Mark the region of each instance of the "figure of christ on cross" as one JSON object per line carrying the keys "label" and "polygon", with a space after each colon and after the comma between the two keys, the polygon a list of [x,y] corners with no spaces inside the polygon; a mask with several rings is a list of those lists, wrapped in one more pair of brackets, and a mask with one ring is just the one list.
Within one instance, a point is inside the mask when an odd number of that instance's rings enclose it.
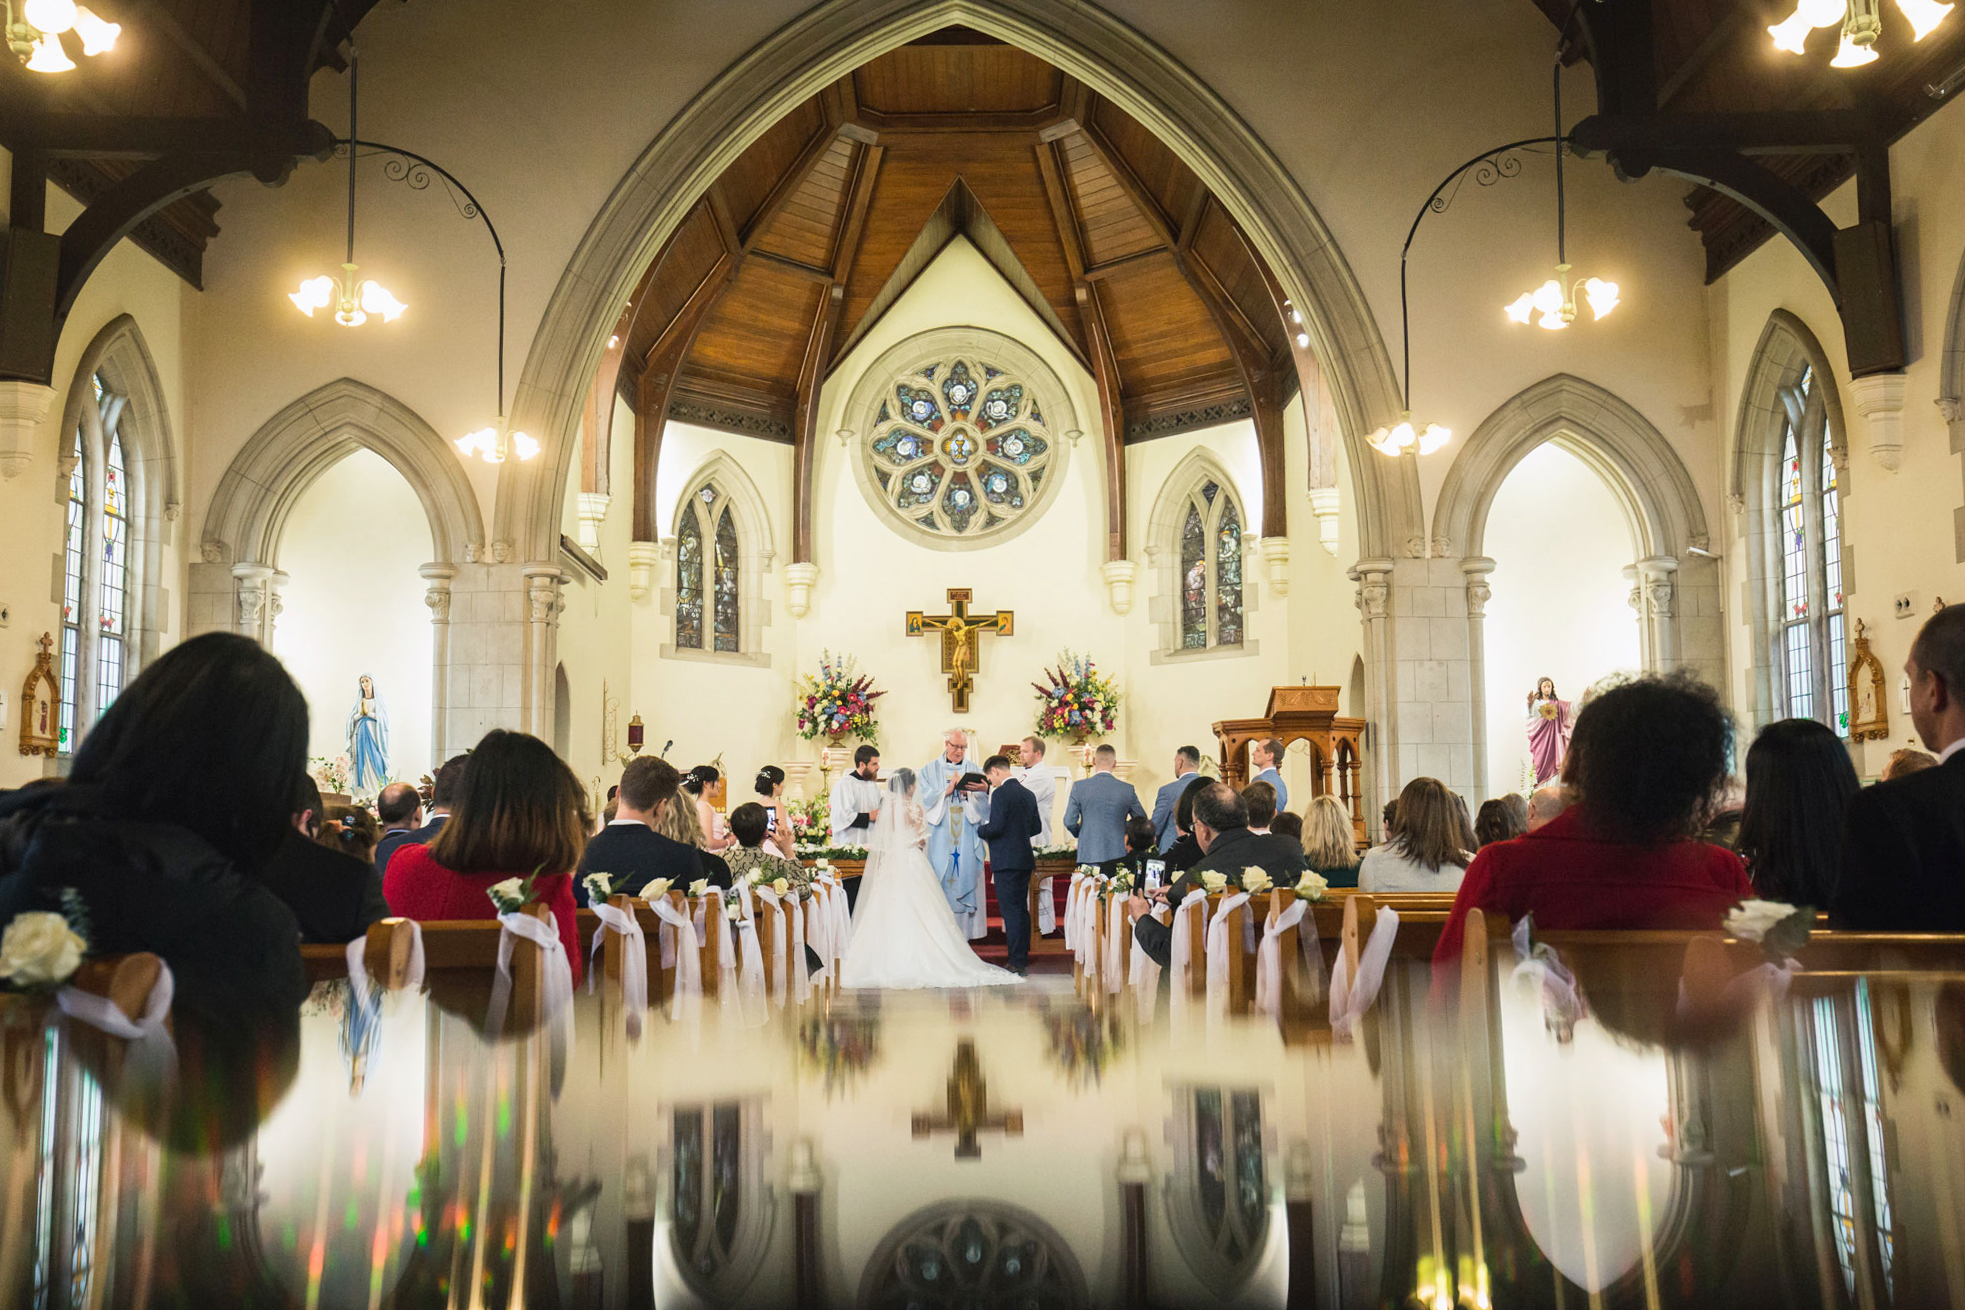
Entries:
{"label": "figure of christ on cross", "polygon": [[906,613],[906,636],[924,636],[929,629],[941,632],[941,669],[947,675],[953,710],[959,714],[968,712],[970,694],[979,659],[978,641],[981,633],[1009,636],[1013,634],[1013,611],[1005,610],[986,615],[970,615],[967,611],[973,592],[966,588],[949,588],[946,593],[951,612],[937,617],[913,610]]}

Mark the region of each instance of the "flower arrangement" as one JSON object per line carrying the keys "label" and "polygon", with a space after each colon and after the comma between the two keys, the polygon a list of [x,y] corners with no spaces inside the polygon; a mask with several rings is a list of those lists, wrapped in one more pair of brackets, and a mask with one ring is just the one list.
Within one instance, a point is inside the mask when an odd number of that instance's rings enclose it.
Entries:
{"label": "flower arrangement", "polygon": [[1032,682],[1039,704],[1036,722],[1036,734],[1047,737],[1071,736],[1081,742],[1094,732],[1111,732],[1116,726],[1116,717],[1121,695],[1111,678],[1098,675],[1094,661],[1066,650],[1060,653],[1057,668],[1045,670],[1049,685]]}
{"label": "flower arrangement", "polygon": [[807,741],[823,735],[837,741],[851,735],[872,744],[878,727],[873,703],[886,692],[873,688],[870,675],[856,673],[854,657],[823,651],[817,674],[806,674],[800,679],[796,709],[797,731]]}
{"label": "flower arrangement", "polygon": [[1323,900],[1328,892],[1329,882],[1321,875],[1311,870],[1305,870],[1300,876],[1293,890],[1298,900],[1315,902]]}
{"label": "flower arrangement", "polygon": [[522,880],[515,877],[503,880],[487,889],[487,895],[500,915],[518,912],[534,899],[534,885],[537,875],[537,870]]}
{"label": "flower arrangement", "polygon": [[785,809],[791,826],[795,845],[801,848],[825,842],[830,836],[830,803],[828,795],[822,793],[808,800],[785,803]]}
{"label": "flower arrangement", "polygon": [[652,902],[666,898],[669,894],[674,884],[674,880],[667,878],[657,878],[644,885],[640,895],[644,901]]}
{"label": "flower arrangement", "polygon": [[323,793],[345,795],[351,790],[352,762],[347,754],[343,753],[332,758],[324,757],[312,757],[309,762],[311,775]]}
{"label": "flower arrangement", "polygon": [[607,902],[611,896],[614,883],[613,876],[607,873],[596,871],[582,878],[582,886],[587,892],[590,904],[601,904]]}
{"label": "flower arrangement", "polygon": [[88,949],[80,897],[71,889],[63,889],[62,900],[65,912],[39,911],[22,912],[9,921],[0,937],[0,981],[17,990],[55,989],[66,983],[77,972]]}
{"label": "flower arrangement", "polygon": [[1796,907],[1787,903],[1750,899],[1741,902],[1728,912],[1723,927],[1738,939],[1758,943],[1769,962],[1780,963],[1795,957],[1810,937],[1816,914],[1812,906]]}
{"label": "flower arrangement", "polygon": [[690,898],[700,899],[708,893],[710,886],[708,878],[702,878],[694,881],[690,884],[687,893]]}

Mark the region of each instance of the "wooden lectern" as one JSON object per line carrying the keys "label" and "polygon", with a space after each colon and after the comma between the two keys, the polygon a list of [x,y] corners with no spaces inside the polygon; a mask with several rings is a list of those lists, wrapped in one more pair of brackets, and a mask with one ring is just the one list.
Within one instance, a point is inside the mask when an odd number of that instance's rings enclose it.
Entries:
{"label": "wooden lectern", "polygon": [[1305,741],[1310,747],[1314,795],[1335,794],[1351,812],[1356,840],[1362,847],[1366,837],[1361,791],[1361,742],[1364,720],[1337,716],[1340,688],[1333,686],[1274,686],[1263,718],[1216,721],[1213,727],[1219,746],[1222,779],[1238,789],[1247,784],[1248,747],[1253,742],[1274,737],[1288,747],[1293,741]]}

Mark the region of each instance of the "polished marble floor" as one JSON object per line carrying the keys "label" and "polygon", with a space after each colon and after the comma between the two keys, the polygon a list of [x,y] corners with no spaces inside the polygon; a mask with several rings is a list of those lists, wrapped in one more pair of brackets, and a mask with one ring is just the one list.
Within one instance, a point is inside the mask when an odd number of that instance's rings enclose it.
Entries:
{"label": "polished marble floor", "polygon": [[800,1008],[628,1014],[604,985],[532,1031],[486,1040],[484,978],[434,974],[427,988],[355,1001],[345,979],[320,982],[295,1024],[177,1024],[174,1083],[158,1057],[121,1048],[24,997],[0,1003],[6,1172],[0,1199],[0,1306],[556,1307],[817,1306],[1965,1306],[1965,985],[1957,974],[1878,973],[1802,979],[1780,999],[1740,1000],[1724,1021],[1690,1024],[1673,969],[1577,967],[1589,996],[1579,1015],[1498,961],[1484,1003],[1441,996],[1423,962],[1397,960],[1354,1041],[1337,1041],[1320,1015],[1279,1021],[1109,995],[1088,1004],[1065,977],[976,993],[844,994]]}

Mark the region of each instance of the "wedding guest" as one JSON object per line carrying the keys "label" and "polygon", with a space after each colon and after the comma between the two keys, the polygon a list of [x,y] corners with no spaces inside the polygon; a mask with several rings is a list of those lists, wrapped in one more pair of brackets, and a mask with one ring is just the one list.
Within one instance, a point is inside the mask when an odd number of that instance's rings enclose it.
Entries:
{"label": "wedding guest", "polygon": [[[1163,905],[1177,907],[1189,891],[1202,886],[1202,874],[1216,871],[1236,880],[1249,868],[1258,867],[1268,874],[1276,887],[1293,886],[1303,870],[1301,855],[1286,838],[1249,833],[1247,811],[1241,794],[1224,782],[1204,783],[1192,801],[1196,838],[1205,853],[1202,859],[1176,879],[1166,891]],[[1150,957],[1165,968],[1171,959],[1171,914],[1166,923],[1146,912],[1146,899],[1136,896],[1133,910],[1141,916],[1135,927],[1135,938]]]}
{"label": "wedding guest", "polygon": [[1937,766],[1938,762],[1935,757],[1925,752],[1910,748],[1904,748],[1892,752],[1882,771],[1880,780],[1886,782]]}
{"label": "wedding guest", "polygon": [[1344,803],[1334,796],[1320,795],[1313,799],[1303,820],[1303,848],[1305,862],[1309,869],[1325,879],[1329,887],[1357,887],[1359,859],[1351,815]]}
{"label": "wedding guest", "polygon": [[412,834],[423,824],[422,798],[414,786],[406,782],[392,782],[384,786],[377,794],[377,817],[383,830],[371,858],[378,874],[384,871],[389,857],[404,841],[412,840]]}
{"label": "wedding guest", "polygon": [[1110,878],[1122,871],[1132,874],[1136,888],[1143,885],[1144,867],[1146,860],[1155,856],[1156,831],[1150,819],[1141,817],[1129,818],[1126,827],[1126,855],[1100,863],[1097,867],[1101,875]]}
{"label": "wedding guest", "polygon": [[305,700],[279,661],[254,641],[234,634],[210,633],[182,642],[156,659],[120,694],[77,747],[66,785],[37,787],[0,796],[0,923],[26,911],[63,912],[63,892],[72,889],[87,914],[89,951],[103,956],[146,951],[160,955],[176,975],[176,1005],[219,1013],[249,1002],[271,1012],[298,1006],[308,992],[294,913],[258,877],[286,837],[298,838],[291,821],[304,773],[309,722]]}
{"label": "wedding guest", "polygon": [[381,835],[379,826],[374,816],[360,806],[346,805],[329,806],[328,823],[335,831],[336,844],[334,849],[361,859],[372,867],[373,853]]}
{"label": "wedding guest", "polygon": [[1850,804],[1841,876],[1830,914],[1839,925],[1875,930],[1965,931],[1965,759],[1958,758],[1965,752],[1965,604],[1953,604],[1928,619],[1912,645],[1906,671],[1911,683],[1911,718],[1921,741],[1936,754],[1939,765],[1863,789]]}
{"label": "wedding guest", "polygon": [[1744,861],[1758,898],[1802,906],[1825,907],[1832,903],[1839,872],[1848,804],[1861,787],[1846,747],[1833,730],[1814,719],[1792,718],[1769,724],[1759,732],[1747,754],[1745,802],[1734,848]]}
{"label": "wedding guest", "polygon": [[471,754],[466,752],[450,758],[438,768],[433,778],[427,820],[421,827],[394,839],[386,838],[378,845],[375,861],[378,871],[386,876],[388,865],[396,851],[409,844],[428,844],[439,834],[450,816],[452,806],[461,790]]}
{"label": "wedding guest", "polygon": [[498,912],[487,894],[491,887],[510,878],[532,879],[532,899],[551,908],[576,984],[582,976],[584,961],[575,930],[574,871],[579,867],[590,821],[585,790],[564,762],[541,739],[522,733],[494,728],[475,747],[450,819],[427,846],[407,845],[392,858],[385,879],[385,894],[394,913],[423,921],[493,919]]}
{"label": "wedding guest", "polygon": [[1380,845],[1391,841],[1396,819],[1397,805],[1397,799],[1393,798],[1385,803],[1381,812],[1381,830]]}
{"label": "wedding guest", "polygon": [[796,886],[811,881],[811,872],[800,864],[777,853],[768,842],[766,809],[753,801],[737,807],[730,815],[729,827],[738,844],[726,850],[724,858],[733,879],[751,874],[758,883],[769,883],[782,877]]}
{"label": "wedding guest", "polygon": [[1510,840],[1527,832],[1525,809],[1519,817],[1503,798],[1494,798],[1483,803],[1474,822],[1477,850],[1499,841]]}
{"label": "wedding guest", "polygon": [[732,885],[731,870],[723,857],[704,849],[699,818],[700,811],[695,799],[687,790],[687,775],[682,775],[680,788],[673,794],[665,796],[658,805],[649,824],[655,832],[698,850],[703,871],[699,876],[710,878],[712,885],[726,888]]}
{"label": "wedding guest", "polygon": [[314,838],[315,831],[338,831],[337,824],[317,822],[323,803],[315,780],[303,774],[294,803],[294,831],[283,839],[261,871],[260,880],[293,911],[305,943],[343,944],[363,935],[369,925],[390,915],[380,879],[372,862],[340,847],[338,837]]}
{"label": "wedding guest", "polygon": [[1360,863],[1357,886],[1363,892],[1452,892],[1458,889],[1471,855],[1468,847],[1473,844],[1464,815],[1464,803],[1438,779],[1422,777],[1409,781],[1398,798],[1391,838],[1386,844],[1368,850]]}
{"label": "wedding guest", "polygon": [[702,835],[698,843],[705,851],[720,852],[735,842],[708,796],[722,776],[714,765],[698,765],[683,777],[683,792],[694,801],[697,812],[697,824]]}
{"label": "wedding guest", "polygon": [[1567,806],[1568,799],[1561,785],[1557,784],[1537,789],[1528,800],[1527,832],[1534,832],[1561,814]]}
{"label": "wedding guest", "polygon": [[1097,863],[1125,854],[1125,824],[1130,817],[1147,817],[1133,786],[1119,779],[1114,772],[1118,759],[1115,748],[1103,743],[1094,751],[1093,774],[1072,784],[1063,825],[1077,840],[1077,860],[1082,863]]}
{"label": "wedding guest", "polygon": [[1295,840],[1301,845],[1303,833],[1303,817],[1292,812],[1284,811],[1276,815],[1271,825],[1272,833]]}
{"label": "wedding guest", "polygon": [[1711,814],[1698,835],[1700,840],[1736,850],[1746,796],[1746,787],[1738,778],[1729,776],[1723,785],[1718,799],[1714,802]]}
{"label": "wedding guest", "polygon": [[1250,760],[1255,771],[1250,782],[1266,782],[1275,789],[1278,810],[1288,809],[1288,790],[1279,771],[1279,766],[1284,754],[1284,746],[1280,739],[1271,738],[1254,743],[1250,748]]}
{"label": "wedding guest", "polygon": [[1499,798],[1515,817],[1520,831],[1526,832],[1529,818],[1529,807],[1527,798],[1521,794],[1510,792]]}
{"label": "wedding guest", "polygon": [[1436,964],[1459,957],[1466,910],[1475,907],[1512,921],[1532,912],[1538,929],[1715,928],[1730,907],[1753,894],[1742,863],[1733,852],[1694,839],[1726,775],[1733,726],[1715,691],[1686,673],[1638,678],[1599,692],[1579,712],[1563,773],[1571,804],[1562,814],[1520,839],[1495,845],[1474,856],[1434,954]]}
{"label": "wedding guest", "polygon": [[[584,908],[590,901],[584,879],[596,871],[610,875],[612,892],[639,896],[650,881],[667,877],[681,891],[699,879],[708,878],[713,886],[730,887],[730,869],[722,860],[698,849],[694,844],[660,832],[655,825],[659,812],[676,801],[681,778],[674,766],[655,756],[637,756],[626,764],[616,795],[617,815],[585,846],[575,878],[575,902]],[[685,813],[694,814],[693,806],[678,806]]]}
{"label": "wedding guest", "polygon": [[1158,789],[1151,819],[1156,830],[1159,849],[1165,851],[1178,840],[1179,834],[1175,820],[1175,811],[1192,778],[1198,776],[1201,757],[1199,749],[1191,745],[1183,745],[1177,749],[1173,762],[1174,779]]}
{"label": "wedding guest", "polygon": [[1266,782],[1252,782],[1242,789],[1241,795],[1248,813],[1248,830],[1258,835],[1268,835],[1278,811],[1276,788]]}
{"label": "wedding guest", "polygon": [[1200,791],[1209,784],[1209,780],[1198,774],[1188,775],[1186,785],[1175,807],[1175,823],[1177,838],[1171,846],[1163,847],[1160,853],[1166,864],[1166,872],[1171,877],[1189,868],[1204,855],[1193,831],[1193,804]]}
{"label": "wedding guest", "polygon": [[766,841],[780,855],[788,860],[796,860],[796,847],[790,818],[782,803],[782,798],[786,775],[783,769],[775,765],[767,764],[760,768],[754,781],[754,791],[759,799],[756,803],[766,814]]}

